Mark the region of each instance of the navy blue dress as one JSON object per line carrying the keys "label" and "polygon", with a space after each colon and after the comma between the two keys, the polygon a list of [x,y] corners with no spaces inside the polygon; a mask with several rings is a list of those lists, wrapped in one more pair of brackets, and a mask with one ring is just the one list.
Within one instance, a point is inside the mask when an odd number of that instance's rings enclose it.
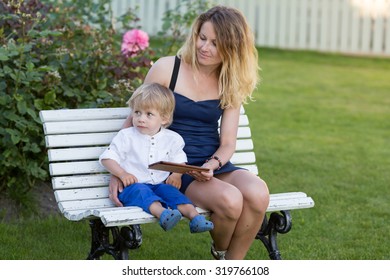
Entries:
{"label": "navy blue dress", "polygon": [[[220,143],[218,128],[218,121],[220,118],[223,111],[219,105],[219,100],[194,101],[178,93],[174,92],[175,100],[176,102],[173,119],[173,124],[168,128],[178,133],[183,137],[185,144],[184,150],[187,155],[188,160],[188,164],[199,166],[203,165],[207,159],[211,157],[219,147]],[[231,162],[227,162],[220,170],[215,170],[213,174],[219,174],[236,170],[241,168],[234,166]],[[190,183],[195,179],[185,173],[182,177],[182,186],[180,190],[184,193]]]}

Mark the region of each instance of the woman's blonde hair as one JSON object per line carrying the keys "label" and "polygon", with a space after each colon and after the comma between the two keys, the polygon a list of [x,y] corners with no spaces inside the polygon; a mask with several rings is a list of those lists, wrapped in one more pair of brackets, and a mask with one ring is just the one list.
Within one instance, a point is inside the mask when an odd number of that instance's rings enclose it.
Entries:
{"label": "woman's blonde hair", "polygon": [[154,109],[158,111],[161,116],[167,120],[167,124],[163,127],[168,127],[172,123],[175,104],[174,96],[171,90],[157,83],[152,83],[150,84],[144,84],[137,88],[128,101],[129,107],[133,110],[141,109],[145,110],[150,109]]}
{"label": "woman's blonde hair", "polygon": [[178,55],[187,63],[191,65],[193,69],[199,69],[196,53],[196,44],[202,25],[206,22],[211,22],[214,28],[216,35],[216,43],[222,62],[218,70],[220,103],[222,108],[235,107],[247,102],[247,98],[251,99],[253,90],[256,88],[259,78],[258,54],[255,46],[253,34],[245,18],[239,10],[233,8],[222,6],[215,6],[204,13],[199,15],[192,26],[192,30],[182,48],[178,51]]}

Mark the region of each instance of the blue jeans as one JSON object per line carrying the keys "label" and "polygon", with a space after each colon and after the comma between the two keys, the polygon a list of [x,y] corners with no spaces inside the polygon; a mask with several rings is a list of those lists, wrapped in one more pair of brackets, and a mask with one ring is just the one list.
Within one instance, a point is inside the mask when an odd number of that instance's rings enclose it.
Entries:
{"label": "blue jeans", "polygon": [[135,183],[128,186],[118,195],[119,200],[121,201],[124,206],[137,206],[142,208],[145,212],[150,213],[149,207],[153,202],[158,201],[166,208],[177,209],[177,205],[184,204],[192,204],[189,198],[188,198],[176,188],[171,185],[162,183],[154,185],[152,184],[139,183]]}

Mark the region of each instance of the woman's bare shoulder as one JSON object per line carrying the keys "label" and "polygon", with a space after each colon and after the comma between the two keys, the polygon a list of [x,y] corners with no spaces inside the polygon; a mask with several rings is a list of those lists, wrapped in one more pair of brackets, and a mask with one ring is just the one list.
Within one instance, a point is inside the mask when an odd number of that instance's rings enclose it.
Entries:
{"label": "woman's bare shoulder", "polygon": [[162,57],[157,60],[155,64],[171,64],[173,65],[175,57],[176,56],[164,56],[166,57]]}
{"label": "woman's bare shoulder", "polygon": [[145,78],[145,83],[151,83],[155,82],[163,85],[167,87],[170,81],[173,69],[174,63],[174,56],[165,56],[167,57],[162,57],[160,58],[153,64]]}

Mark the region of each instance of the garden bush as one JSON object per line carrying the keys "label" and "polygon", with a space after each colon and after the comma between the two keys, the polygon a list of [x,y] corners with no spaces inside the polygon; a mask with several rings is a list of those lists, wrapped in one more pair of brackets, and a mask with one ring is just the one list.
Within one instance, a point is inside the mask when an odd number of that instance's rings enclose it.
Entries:
{"label": "garden bush", "polygon": [[[178,7],[165,15],[161,35],[170,34],[170,40],[162,39],[159,48],[154,49],[143,47],[132,53],[121,51],[122,37],[125,31],[140,29],[139,19],[136,15],[137,10],[129,10],[118,18],[113,18],[110,0],[86,0],[82,1],[72,0],[57,1],[49,0],[1,0],[0,5],[0,132],[0,175],[2,179],[0,183],[0,195],[9,197],[23,206],[32,207],[30,191],[39,181],[48,180],[48,168],[42,126],[39,117],[39,110],[66,108],[108,107],[123,106],[135,88],[141,84],[153,60],[176,50],[179,41],[183,39],[182,28],[189,25],[197,13],[193,11],[208,1],[198,0],[196,5],[191,6],[189,1],[181,1],[180,5],[187,5],[188,12],[180,16]],[[180,25],[173,22],[179,21]]]}
{"label": "garden bush", "polygon": [[[39,111],[45,109],[117,106],[124,104],[133,88],[139,85],[151,62],[153,55],[152,50],[146,50],[133,57],[122,55],[120,51],[120,36],[110,23],[108,0],[94,1],[66,1],[54,3],[36,0],[16,1],[7,0],[0,3],[1,16],[0,21],[0,87],[1,139],[0,172],[2,179],[0,186],[0,193],[25,204],[29,201],[28,193],[38,180],[45,180],[48,174]],[[130,12],[123,18],[123,26],[136,28],[137,17]]]}

